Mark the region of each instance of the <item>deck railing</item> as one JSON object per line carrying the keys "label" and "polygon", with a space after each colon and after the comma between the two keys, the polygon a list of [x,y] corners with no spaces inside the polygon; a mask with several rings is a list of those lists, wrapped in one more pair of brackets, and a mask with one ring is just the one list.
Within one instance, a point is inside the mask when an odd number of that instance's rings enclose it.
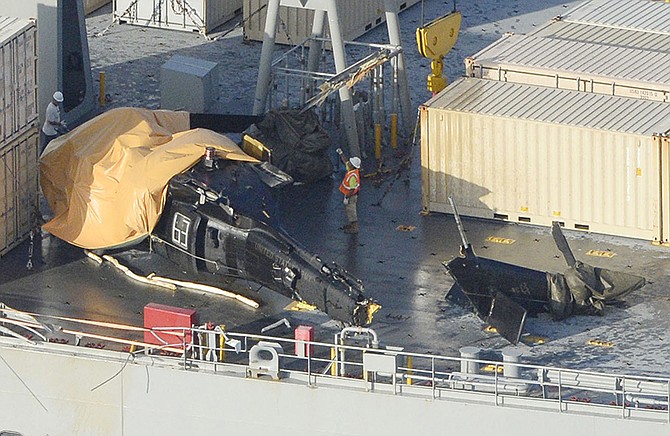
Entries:
{"label": "deck railing", "polygon": [[187,350],[180,357],[184,369],[209,367],[214,371],[236,368],[247,377],[265,377],[303,381],[308,385],[336,385],[376,392],[427,397],[433,399],[453,399],[489,402],[497,406],[516,407],[537,407],[563,413],[589,413],[623,418],[670,422],[670,378],[618,374],[541,366],[522,363],[497,361],[406,352],[396,347],[373,348],[369,343],[363,346],[345,344],[335,338],[335,343],[304,341],[279,337],[198,329],[192,329],[191,333],[180,336],[192,338],[191,342],[177,345]]}
{"label": "deck railing", "polygon": [[[311,341],[263,335],[226,332],[219,325],[208,328],[187,328],[157,327],[152,329],[68,318],[59,318],[63,321],[85,324],[81,329],[61,329],[55,332],[28,314],[0,307],[5,316],[1,322],[2,332],[31,343],[37,340],[82,345],[85,338],[124,345],[132,357],[141,354],[161,357],[185,370],[211,371],[250,377],[267,377],[310,385],[335,386],[381,393],[439,400],[471,401],[505,407],[531,408],[566,413],[577,413],[670,423],[670,378],[639,375],[618,374],[532,365],[521,362],[514,353],[503,354],[503,361],[470,358],[471,353],[463,353],[464,357],[453,357],[407,352],[398,347],[380,346],[375,332],[369,329],[346,328],[334,336],[333,343]],[[148,342],[100,333],[99,328],[146,334],[152,339]],[[54,338],[55,333],[72,337]],[[85,331],[95,327],[95,332]]]}

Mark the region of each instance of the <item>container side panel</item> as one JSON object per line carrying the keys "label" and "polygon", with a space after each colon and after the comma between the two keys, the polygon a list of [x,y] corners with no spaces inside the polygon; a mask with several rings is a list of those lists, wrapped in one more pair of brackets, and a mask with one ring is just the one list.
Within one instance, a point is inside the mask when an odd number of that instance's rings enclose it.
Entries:
{"label": "container side panel", "polygon": [[31,229],[33,213],[35,213],[38,189],[38,163],[39,129],[35,124],[22,135],[12,140],[0,148],[0,256],[4,255],[12,248],[24,240],[28,235]]}
{"label": "container side panel", "polygon": [[37,65],[36,28],[34,23],[28,20],[6,19],[0,18],[0,104],[2,110],[0,116],[0,143],[7,143],[27,131],[37,118]]}
{"label": "container side panel", "polygon": [[427,107],[424,115],[427,137],[422,139],[422,160],[430,189],[424,193],[425,202],[430,210],[439,212],[450,211],[447,198],[452,195],[463,214],[485,218],[495,218],[531,224],[550,225],[552,221],[560,221],[568,228],[647,239],[654,239],[658,230],[659,197],[657,148],[653,145],[651,137],[524,120],[479,115]]}
{"label": "container side panel", "polygon": [[[342,35],[345,41],[353,41],[375,27],[385,22],[385,12],[383,0],[341,0],[337,2],[338,12]],[[275,42],[281,44],[298,44],[311,36],[314,11],[280,6],[278,29]],[[244,37],[249,40],[262,41],[264,33],[266,12],[267,0],[243,0],[244,28]],[[398,1],[398,11],[401,12],[407,8],[419,2],[419,0]],[[330,36],[327,17],[324,37],[329,38]],[[251,19],[245,19],[262,8],[264,8]]]}
{"label": "container side panel", "polygon": [[235,16],[242,8],[242,0],[200,0],[188,2],[166,2],[154,0],[114,0],[114,16],[129,24],[148,27],[168,28],[176,30],[193,31],[208,33]]}

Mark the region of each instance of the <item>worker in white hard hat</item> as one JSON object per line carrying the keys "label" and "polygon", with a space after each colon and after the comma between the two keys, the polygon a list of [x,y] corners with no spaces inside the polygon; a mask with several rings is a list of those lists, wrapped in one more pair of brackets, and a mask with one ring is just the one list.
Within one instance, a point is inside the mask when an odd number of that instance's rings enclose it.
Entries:
{"label": "worker in white hard hat", "polygon": [[347,171],[339,188],[344,196],[344,205],[347,218],[349,223],[341,229],[346,233],[351,234],[358,234],[357,199],[360,188],[360,175],[361,159],[355,156],[348,159],[345,158],[342,150],[338,148],[337,152],[345,166]]}
{"label": "worker in white hard hat", "polygon": [[51,102],[48,105],[46,111],[45,120],[42,129],[42,140],[41,149],[44,150],[49,142],[58,136],[61,130],[66,128],[65,122],[61,121],[60,110],[60,105],[64,99],[62,92],[57,91],[53,94]]}

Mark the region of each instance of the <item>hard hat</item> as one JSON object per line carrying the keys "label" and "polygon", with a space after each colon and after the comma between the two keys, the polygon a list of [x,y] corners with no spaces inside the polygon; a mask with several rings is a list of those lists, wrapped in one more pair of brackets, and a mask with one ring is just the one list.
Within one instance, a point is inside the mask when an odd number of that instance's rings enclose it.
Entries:
{"label": "hard hat", "polygon": [[63,95],[60,91],[56,91],[53,95],[53,99],[57,102],[63,102]]}
{"label": "hard hat", "polygon": [[354,156],[349,159],[349,161],[351,164],[353,166],[358,169],[361,165],[361,159],[358,157]]}

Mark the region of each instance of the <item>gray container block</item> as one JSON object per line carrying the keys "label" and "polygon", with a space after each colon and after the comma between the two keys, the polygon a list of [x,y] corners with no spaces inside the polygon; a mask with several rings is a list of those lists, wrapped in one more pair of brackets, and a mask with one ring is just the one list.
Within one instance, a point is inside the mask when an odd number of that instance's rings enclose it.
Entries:
{"label": "gray container block", "polygon": [[160,85],[161,109],[183,110],[193,113],[206,113],[215,103],[218,95],[219,71],[217,63],[179,55],[175,55],[161,67],[161,80]]}

